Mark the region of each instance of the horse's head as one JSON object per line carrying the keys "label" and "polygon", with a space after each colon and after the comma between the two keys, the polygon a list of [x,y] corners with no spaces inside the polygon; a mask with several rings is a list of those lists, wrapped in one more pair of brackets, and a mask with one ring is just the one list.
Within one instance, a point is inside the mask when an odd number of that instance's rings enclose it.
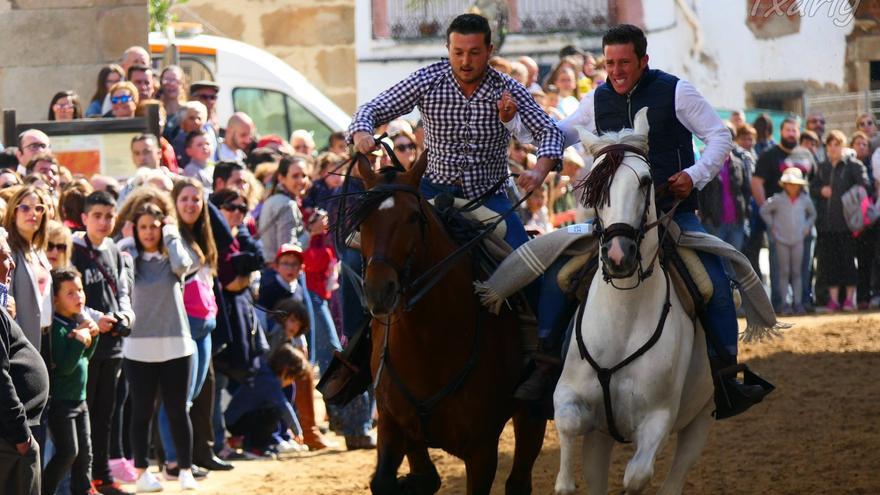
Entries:
{"label": "horse's head", "polygon": [[626,278],[632,276],[640,268],[641,254],[641,242],[646,233],[646,226],[654,217],[652,202],[653,183],[650,168],[646,158],[648,129],[647,107],[636,113],[633,129],[625,129],[617,133],[607,133],[599,138],[583,128],[578,129],[583,144],[596,159],[595,165],[582,184],[585,205],[594,208],[596,213],[595,224],[600,243],[600,253],[606,278]]}
{"label": "horse's head", "polygon": [[361,247],[363,255],[367,259],[364,280],[364,292],[367,309],[375,316],[388,315],[394,311],[411,281],[413,264],[419,247],[424,245],[428,218],[428,206],[419,191],[419,183],[427,165],[427,152],[424,152],[409,171],[389,168],[376,172],[365,157],[358,158],[358,171],[367,190],[362,201],[364,210],[361,222]]}

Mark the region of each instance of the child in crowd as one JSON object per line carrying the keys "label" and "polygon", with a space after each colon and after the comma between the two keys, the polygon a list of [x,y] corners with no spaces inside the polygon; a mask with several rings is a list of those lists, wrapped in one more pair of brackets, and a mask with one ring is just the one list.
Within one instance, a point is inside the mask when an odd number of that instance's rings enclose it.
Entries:
{"label": "child in crowd", "polygon": [[204,187],[208,192],[212,192],[212,186],[214,166],[211,160],[215,151],[212,148],[212,144],[207,135],[203,130],[199,129],[191,132],[186,136],[184,152],[189,159],[183,171],[183,175],[187,177],[193,177],[200,181]]}
{"label": "child in crowd", "polygon": [[53,495],[69,469],[71,477],[71,495],[82,495],[91,493],[91,440],[88,409],[86,402],[86,385],[88,374],[88,361],[97,347],[99,328],[93,321],[81,317],[86,302],[80,275],[74,268],[60,268],[52,271],[54,315],[50,336],[49,368],[50,374],[50,400],[48,410],[48,425],[56,451],[44,469],[42,481],[42,494]]}
{"label": "child in crowd", "polygon": [[523,218],[526,230],[537,232],[539,235],[551,232],[554,229],[549,217],[549,210],[546,205],[547,186],[545,183],[542,187],[535,189],[531,196],[526,200]]}
{"label": "child in crowd", "polygon": [[801,269],[804,252],[804,240],[810,233],[817,216],[812,200],[804,191],[805,182],[801,168],[789,167],[784,171],[780,181],[783,191],[775,194],[761,207],[760,214],[775,242],[779,273],[777,290],[784,300],[790,284],[793,296],[793,307],[785,303],[781,313],[785,315],[802,315],[806,314],[802,299],[802,276]]}
{"label": "child in crowd", "polygon": [[111,475],[108,463],[108,454],[113,414],[121,412],[126,397],[117,397],[117,384],[122,361],[122,336],[129,332],[134,319],[129,293],[131,279],[131,258],[121,253],[110,237],[116,220],[116,201],[105,191],[96,191],[86,196],[82,218],[86,232],[77,232],[73,238],[74,249],[72,262],[82,275],[87,307],[102,315],[97,322],[102,333],[106,332],[98,342],[93,356],[89,361],[87,399],[90,414],[93,457],[93,478],[96,489],[103,495],[126,495],[131,493],[123,488]]}
{"label": "child in crowd", "polygon": [[195,344],[192,339],[183,300],[182,279],[193,263],[180,237],[175,217],[163,213],[156,205],[148,203],[132,216],[132,225],[119,245],[134,257],[134,277],[133,300],[137,320],[132,329],[132,335],[123,343],[124,369],[129,383],[132,402],[131,435],[135,467],[138,473],[137,486],[139,492],[162,491],[162,485],[148,470],[147,454],[149,449],[150,427],[153,417],[157,392],[161,392],[161,399],[167,413],[178,462],[164,466],[166,479],[178,479],[183,490],[191,490],[199,488],[192,474],[192,428],[187,410]]}
{"label": "child in crowd", "polygon": [[279,421],[283,421],[296,437],[303,434],[293,408],[284,393],[282,389],[292,385],[297,377],[311,372],[304,354],[290,344],[283,344],[267,358],[261,358],[261,366],[251,384],[244,384],[236,390],[225,412],[225,418],[228,429],[232,435],[243,436],[243,447],[251,453],[260,456],[272,455],[273,437]]}

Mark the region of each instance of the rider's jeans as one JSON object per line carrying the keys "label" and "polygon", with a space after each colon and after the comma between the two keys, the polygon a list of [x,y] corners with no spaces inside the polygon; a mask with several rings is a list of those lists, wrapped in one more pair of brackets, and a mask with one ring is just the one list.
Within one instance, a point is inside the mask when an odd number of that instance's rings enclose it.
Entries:
{"label": "rider's jeans", "polygon": [[[698,256],[706,269],[713,285],[713,295],[707,304],[705,320],[710,328],[704,330],[711,332],[733,357],[737,352],[738,325],[730,281],[725,271],[720,257],[704,252],[697,252]],[[692,212],[681,212],[675,214],[674,219],[683,232],[706,232],[696,214]],[[710,356],[717,355],[710,344],[709,351]]]}

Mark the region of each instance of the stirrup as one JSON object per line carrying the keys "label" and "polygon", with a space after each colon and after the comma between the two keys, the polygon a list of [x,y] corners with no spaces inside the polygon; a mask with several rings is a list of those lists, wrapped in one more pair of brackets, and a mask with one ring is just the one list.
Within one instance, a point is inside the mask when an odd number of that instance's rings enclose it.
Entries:
{"label": "stirrup", "polygon": [[[774,390],[775,386],[748,369],[747,365],[740,363],[723,368],[714,372],[713,381],[715,385],[715,392],[714,397],[716,408],[713,414],[716,420],[720,420],[741,414],[754,405],[761,402],[765,396]],[[743,381],[739,382],[736,377],[741,371],[743,375]]]}

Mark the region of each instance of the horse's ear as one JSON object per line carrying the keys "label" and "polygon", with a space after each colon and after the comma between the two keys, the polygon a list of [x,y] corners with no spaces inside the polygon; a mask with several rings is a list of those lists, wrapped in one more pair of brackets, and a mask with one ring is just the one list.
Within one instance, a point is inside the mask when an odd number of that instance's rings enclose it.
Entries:
{"label": "horse's ear", "polygon": [[428,161],[428,151],[426,148],[413,164],[409,171],[405,175],[408,183],[417,188],[427,167]]}
{"label": "horse's ear", "polygon": [[644,107],[636,113],[634,121],[634,134],[643,136],[647,136],[649,132],[649,124],[647,116],[648,107]]}
{"label": "horse's ear", "polygon": [[377,175],[368,156],[358,152],[355,156],[357,161],[357,169],[360,176],[364,182],[366,189],[370,189],[377,182]]}
{"label": "horse's ear", "polygon": [[575,126],[580,138],[583,145],[586,150],[591,150],[592,146],[598,143],[599,138],[591,132],[584,126]]}

